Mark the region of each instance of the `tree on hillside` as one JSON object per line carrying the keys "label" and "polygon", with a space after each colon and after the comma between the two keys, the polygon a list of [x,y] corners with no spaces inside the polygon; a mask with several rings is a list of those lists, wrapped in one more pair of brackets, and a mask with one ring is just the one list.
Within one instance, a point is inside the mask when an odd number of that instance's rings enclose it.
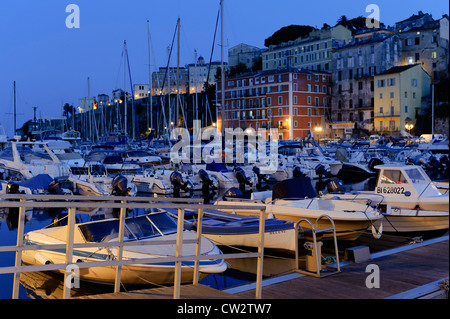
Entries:
{"label": "tree on hillside", "polygon": [[[362,30],[367,29],[366,22],[366,18],[362,16],[357,17],[349,20],[345,15],[342,15],[337,21],[336,27],[338,25],[342,25],[346,27],[354,34]],[[384,27],[384,23],[380,23],[380,27]]]}
{"label": "tree on hillside", "polygon": [[311,31],[316,30],[314,27],[305,25],[292,25],[281,28],[277,31],[271,36],[265,40],[264,44],[267,48],[271,45],[276,45],[296,39],[308,35]]}

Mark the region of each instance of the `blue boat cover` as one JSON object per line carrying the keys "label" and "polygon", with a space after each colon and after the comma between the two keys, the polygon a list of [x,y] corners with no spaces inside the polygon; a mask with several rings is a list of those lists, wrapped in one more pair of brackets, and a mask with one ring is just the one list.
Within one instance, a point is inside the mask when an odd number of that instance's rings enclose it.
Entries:
{"label": "blue boat cover", "polygon": [[208,171],[221,172],[228,172],[228,168],[222,163],[216,163],[215,161],[211,161],[213,162],[207,164],[206,166],[206,170]]}
{"label": "blue boat cover", "polygon": [[278,183],[274,185],[272,192],[272,199],[293,199],[314,198],[318,196],[315,190],[312,185],[310,177],[299,177],[285,180]]}
{"label": "blue boat cover", "polygon": [[49,183],[54,179],[47,174],[39,174],[34,177],[23,182],[19,183],[20,186],[29,188],[33,190],[40,189],[47,189]]}

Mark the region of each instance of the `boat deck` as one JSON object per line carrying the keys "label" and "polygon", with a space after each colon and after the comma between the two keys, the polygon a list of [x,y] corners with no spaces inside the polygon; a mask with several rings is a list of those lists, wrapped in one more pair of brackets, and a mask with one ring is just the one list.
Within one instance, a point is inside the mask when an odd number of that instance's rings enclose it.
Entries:
{"label": "boat deck", "polygon": [[[417,244],[405,246],[377,253],[371,254],[371,259],[361,263],[341,262],[341,272],[324,278],[319,278],[302,275],[295,272],[284,276],[263,280],[262,299],[355,299],[416,298],[423,294],[420,288],[425,287],[429,290],[430,282],[437,286],[439,281],[449,277],[449,241],[447,236]],[[249,284],[221,291],[202,285],[182,285],[181,290],[181,299],[255,299],[255,293],[254,284]],[[167,287],[109,294],[103,294],[80,297],[78,298],[101,299],[125,299],[129,298],[166,299],[173,298],[173,288]],[[366,281],[371,272],[366,272],[366,267],[371,264],[379,266],[380,273],[380,288],[366,288]]]}

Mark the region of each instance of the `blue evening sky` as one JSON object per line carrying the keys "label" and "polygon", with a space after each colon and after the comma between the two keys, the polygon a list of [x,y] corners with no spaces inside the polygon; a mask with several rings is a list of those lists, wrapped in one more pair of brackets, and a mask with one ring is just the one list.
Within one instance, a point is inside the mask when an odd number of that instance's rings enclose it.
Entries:
{"label": "blue evening sky", "polygon": [[[152,71],[167,64],[167,46],[171,43],[178,17],[181,17],[181,65],[194,62],[194,49],[208,61],[210,55],[216,19],[219,7],[219,0],[88,0],[0,0],[0,11],[2,15],[0,21],[0,122],[11,137],[13,128],[13,80],[17,83],[17,128],[33,116],[33,106],[37,106],[37,116],[61,116],[63,103],[78,105],[78,99],[87,96],[88,90],[87,80],[89,76],[91,97],[103,93],[110,95],[114,89],[123,87],[123,64],[122,60],[123,41],[127,41],[133,84],[148,83],[147,19],[149,23],[152,42]],[[373,3],[380,7],[380,20],[387,25],[392,25],[396,22],[407,18],[420,10],[432,14],[435,19],[450,11],[447,0],[420,1],[416,0],[403,1],[391,0],[340,0],[303,1],[297,0],[225,0],[224,21],[225,62],[228,48],[243,43],[263,48],[265,39],[283,26],[298,24],[322,27],[323,23],[334,25],[341,15],[345,15],[349,18],[369,15],[365,11],[367,5]],[[66,6],[72,3],[78,5],[80,10],[80,29],[70,29],[66,28]],[[216,40],[213,60],[220,61],[220,28]],[[171,65],[176,66],[175,50]]]}

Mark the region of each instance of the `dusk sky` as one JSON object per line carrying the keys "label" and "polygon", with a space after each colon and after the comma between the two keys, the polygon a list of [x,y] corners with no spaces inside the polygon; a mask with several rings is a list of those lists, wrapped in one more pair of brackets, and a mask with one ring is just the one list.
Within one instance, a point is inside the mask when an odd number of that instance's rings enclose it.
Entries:
{"label": "dusk sky", "polygon": [[[69,103],[78,106],[78,99],[87,96],[88,90],[87,80],[89,76],[91,97],[102,93],[110,95],[114,89],[123,87],[123,63],[122,59],[123,41],[127,41],[133,84],[148,83],[147,19],[149,21],[153,55],[151,63],[152,71],[167,64],[167,46],[171,43],[178,16],[181,20],[181,66],[194,62],[194,49],[208,61],[210,55],[216,19],[219,7],[219,0],[167,0],[160,1],[148,0],[68,0],[1,0],[0,5],[1,18],[0,24],[0,121],[11,138],[13,129],[13,80],[17,83],[17,128],[33,117],[33,106],[37,106],[37,116],[61,116],[63,103]],[[323,0],[319,1],[282,0],[275,1],[260,0],[224,0],[225,62],[228,48],[243,43],[263,48],[265,39],[282,27],[293,24],[314,26],[321,28],[324,23],[335,25],[340,16],[345,15],[349,18],[369,15],[365,10],[367,5],[373,3],[380,7],[380,21],[389,26],[420,11],[431,14],[436,19],[449,12],[448,0],[426,1],[413,0],[405,1],[390,0],[350,1]],[[70,4],[77,4],[80,10],[80,28],[66,28],[66,6]],[[220,61],[220,32],[219,28],[216,42],[213,60]],[[170,65],[176,66],[176,46]]]}

